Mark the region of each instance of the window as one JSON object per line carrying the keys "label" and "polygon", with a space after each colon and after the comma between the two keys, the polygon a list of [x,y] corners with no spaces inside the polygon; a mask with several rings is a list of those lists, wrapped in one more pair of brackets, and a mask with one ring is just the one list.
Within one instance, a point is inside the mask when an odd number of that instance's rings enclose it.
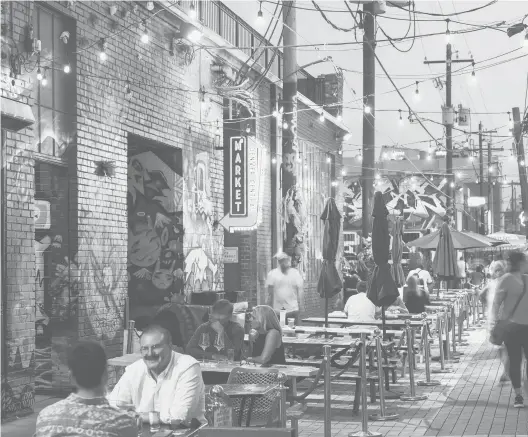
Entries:
{"label": "window", "polygon": [[[74,21],[49,9],[36,4],[33,19],[33,24],[35,37],[41,40],[42,48],[40,59],[40,69],[44,79],[39,82],[35,80],[35,84],[38,88],[33,109],[37,121],[36,132],[37,152],[56,157],[60,157],[75,138],[76,92],[75,62],[74,52],[76,47]],[[67,63],[71,70],[68,74],[62,70]]]}

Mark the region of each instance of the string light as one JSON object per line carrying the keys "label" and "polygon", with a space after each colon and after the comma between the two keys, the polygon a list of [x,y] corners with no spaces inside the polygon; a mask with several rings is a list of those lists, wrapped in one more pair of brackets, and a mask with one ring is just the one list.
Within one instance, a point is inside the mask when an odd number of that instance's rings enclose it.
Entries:
{"label": "string light", "polygon": [[325,117],[323,112],[321,112],[319,119],[320,122],[324,122],[325,121]]}
{"label": "string light", "polygon": [[145,44],[147,44],[149,41],[149,35],[148,33],[146,20],[145,19],[142,21],[143,31],[143,32],[141,36],[141,42]]}
{"label": "string light", "polygon": [[257,26],[260,27],[263,25],[264,21],[262,9],[262,1],[260,1],[259,4],[259,9],[257,14],[256,23]]}
{"label": "string light", "polygon": [[205,98],[206,91],[204,86],[202,86],[200,91],[201,95],[200,100],[202,108],[203,107],[204,107],[206,103]]}
{"label": "string light", "polygon": [[37,71],[37,75],[36,77],[38,81],[42,81],[43,77],[40,67],[38,67]]}
{"label": "string light", "polygon": [[397,110],[399,111],[399,125],[402,126],[403,126],[403,122],[402,111],[401,109]]}
{"label": "string light", "polygon": [[455,177],[460,179],[461,177],[461,173],[459,172],[457,172],[455,176],[457,176]]}
{"label": "string light", "polygon": [[432,159],[431,155],[429,153],[426,158],[428,161],[431,161]]}
{"label": "string light", "polygon": [[472,65],[472,69],[473,67],[472,72],[470,78],[472,84],[475,84],[477,79],[476,76],[474,68],[475,65],[473,61]]}
{"label": "string light", "polygon": [[271,160],[272,164],[276,164],[277,163],[277,159],[274,157],[273,156]]}
{"label": "string light", "polygon": [[523,160],[520,161],[521,166],[524,166],[525,165],[525,161]]}
{"label": "string light", "polygon": [[287,122],[285,120],[283,124],[283,129],[285,130],[289,129],[287,128],[289,127]]}
{"label": "string light", "polygon": [[363,159],[362,155],[358,155],[357,158],[357,160],[361,162]]}
{"label": "string light", "polygon": [[198,29],[194,29],[190,31],[187,37],[190,42],[194,43],[198,43],[201,39],[203,35],[202,34]]}
{"label": "string light", "polygon": [[513,129],[513,122],[511,117],[511,113],[509,111],[507,112],[509,119],[509,128],[512,129]]}
{"label": "string light", "polygon": [[215,133],[216,136],[220,136],[221,131],[220,133],[220,131],[219,122],[217,119],[217,125]]}
{"label": "string light", "polygon": [[48,82],[46,75],[46,71],[44,71],[43,77],[41,83],[41,84],[44,88],[47,84]]}
{"label": "string light", "polygon": [[371,112],[371,107],[369,105],[365,105],[364,107],[364,111],[366,114],[370,114]]}
{"label": "string light", "polygon": [[474,158],[472,155],[468,157],[468,158],[471,163],[474,159]]}
{"label": "string light", "polygon": [[194,2],[195,1],[191,2],[189,10],[189,16],[192,20],[196,20],[197,16],[197,14]]}
{"label": "string light", "polygon": [[249,123],[248,123],[246,127],[246,132],[248,135],[251,131],[251,127]]}
{"label": "string light", "polygon": [[64,73],[69,74],[71,72],[71,68],[69,63],[68,63],[64,65],[63,69]]}
{"label": "string light", "polygon": [[338,122],[341,122],[342,120],[342,115],[340,114],[338,114],[336,118]]}
{"label": "string light", "polygon": [[414,97],[416,101],[420,100],[420,98],[419,83],[420,82],[416,81],[416,87]]}
{"label": "string light", "polygon": [[489,168],[489,172],[492,173],[493,173],[494,169],[493,166],[490,165]]}
{"label": "string light", "polygon": [[347,172],[346,169],[343,168],[341,172],[342,177],[343,176],[346,176]]}
{"label": "string light", "polygon": [[327,157],[326,160],[327,163],[331,163],[331,158],[329,157]]}
{"label": "string light", "polygon": [[106,61],[107,60],[106,47],[106,42],[104,38],[101,38],[100,42],[99,43],[100,50],[99,57],[102,62]]}

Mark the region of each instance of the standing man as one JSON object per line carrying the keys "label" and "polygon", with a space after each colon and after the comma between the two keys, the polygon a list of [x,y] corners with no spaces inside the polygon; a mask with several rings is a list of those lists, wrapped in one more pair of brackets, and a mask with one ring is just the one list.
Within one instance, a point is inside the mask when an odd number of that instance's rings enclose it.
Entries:
{"label": "standing man", "polygon": [[276,256],[279,266],[269,272],[266,283],[268,290],[268,297],[267,304],[273,308],[278,313],[284,309],[286,312],[286,318],[295,318],[296,325],[298,323],[299,313],[304,310],[304,302],[303,279],[301,275],[297,269],[291,267],[291,258],[285,252],[279,252]]}

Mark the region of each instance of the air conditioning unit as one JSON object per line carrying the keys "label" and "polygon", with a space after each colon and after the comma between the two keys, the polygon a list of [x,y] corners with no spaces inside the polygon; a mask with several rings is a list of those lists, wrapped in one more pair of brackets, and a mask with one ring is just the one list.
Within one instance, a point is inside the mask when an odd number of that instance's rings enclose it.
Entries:
{"label": "air conditioning unit", "polygon": [[35,199],[34,204],[34,211],[35,229],[45,230],[49,230],[51,226],[50,207],[50,202],[45,200],[41,200]]}

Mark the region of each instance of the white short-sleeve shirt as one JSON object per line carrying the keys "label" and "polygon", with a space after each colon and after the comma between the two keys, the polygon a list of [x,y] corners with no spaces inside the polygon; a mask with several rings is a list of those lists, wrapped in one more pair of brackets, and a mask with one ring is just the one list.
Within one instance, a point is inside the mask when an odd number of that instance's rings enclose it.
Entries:
{"label": "white short-sleeve shirt", "polygon": [[266,287],[273,287],[273,309],[280,311],[284,309],[289,312],[299,310],[299,301],[302,300],[303,286],[303,278],[297,269],[293,268],[289,268],[285,274],[279,267],[269,272],[266,283]]}

